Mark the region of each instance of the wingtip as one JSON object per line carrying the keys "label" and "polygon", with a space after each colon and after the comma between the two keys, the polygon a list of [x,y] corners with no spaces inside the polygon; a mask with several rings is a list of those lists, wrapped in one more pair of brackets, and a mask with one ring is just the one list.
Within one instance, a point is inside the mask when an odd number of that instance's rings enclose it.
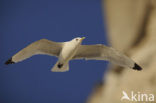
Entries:
{"label": "wingtip", "polygon": [[135,62],[133,69],[136,70],[141,71],[142,69],[142,67],[141,67],[136,63]]}
{"label": "wingtip", "polygon": [[7,65],[16,63],[12,61],[12,58],[11,58],[4,63]]}

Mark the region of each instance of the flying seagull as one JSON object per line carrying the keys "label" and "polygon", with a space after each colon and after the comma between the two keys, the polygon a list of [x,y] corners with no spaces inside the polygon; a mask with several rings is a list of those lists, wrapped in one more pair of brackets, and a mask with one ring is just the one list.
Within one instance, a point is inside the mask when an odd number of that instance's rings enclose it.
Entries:
{"label": "flying seagull", "polygon": [[56,42],[45,39],[42,39],[32,43],[25,48],[20,51],[13,56],[7,61],[5,63],[6,65],[11,64],[13,64],[24,60],[34,55],[41,54],[42,54],[59,57],[57,62],[51,70],[53,72],[64,72],[69,70],[69,61],[72,60],[77,59],[96,60],[107,60],[118,65],[131,68],[135,70],[142,70],[142,68],[136,63],[131,59],[125,55],[114,49],[101,44],[89,45],[81,45],[82,41],[86,38],[85,37],[79,38],[81,37],[78,37],[66,42]]}

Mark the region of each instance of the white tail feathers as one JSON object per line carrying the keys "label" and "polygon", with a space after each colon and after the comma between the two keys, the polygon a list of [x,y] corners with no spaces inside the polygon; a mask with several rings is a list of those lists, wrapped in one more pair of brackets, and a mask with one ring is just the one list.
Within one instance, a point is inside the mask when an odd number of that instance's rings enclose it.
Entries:
{"label": "white tail feathers", "polygon": [[59,65],[59,61],[58,61],[51,70],[53,72],[64,72],[69,71],[69,64],[68,63],[64,64],[63,63],[61,67],[57,66]]}

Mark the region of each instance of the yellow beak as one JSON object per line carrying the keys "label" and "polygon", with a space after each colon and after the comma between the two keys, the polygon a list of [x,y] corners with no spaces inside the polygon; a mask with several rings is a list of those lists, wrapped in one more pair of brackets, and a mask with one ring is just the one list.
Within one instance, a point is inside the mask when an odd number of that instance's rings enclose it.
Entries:
{"label": "yellow beak", "polygon": [[81,41],[85,39],[85,37],[83,37],[82,36]]}

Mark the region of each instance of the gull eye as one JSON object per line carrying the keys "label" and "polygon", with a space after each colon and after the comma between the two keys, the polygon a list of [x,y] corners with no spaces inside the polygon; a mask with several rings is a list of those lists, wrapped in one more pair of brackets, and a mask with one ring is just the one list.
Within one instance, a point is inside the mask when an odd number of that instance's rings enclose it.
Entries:
{"label": "gull eye", "polygon": [[78,41],[78,39],[75,40]]}

